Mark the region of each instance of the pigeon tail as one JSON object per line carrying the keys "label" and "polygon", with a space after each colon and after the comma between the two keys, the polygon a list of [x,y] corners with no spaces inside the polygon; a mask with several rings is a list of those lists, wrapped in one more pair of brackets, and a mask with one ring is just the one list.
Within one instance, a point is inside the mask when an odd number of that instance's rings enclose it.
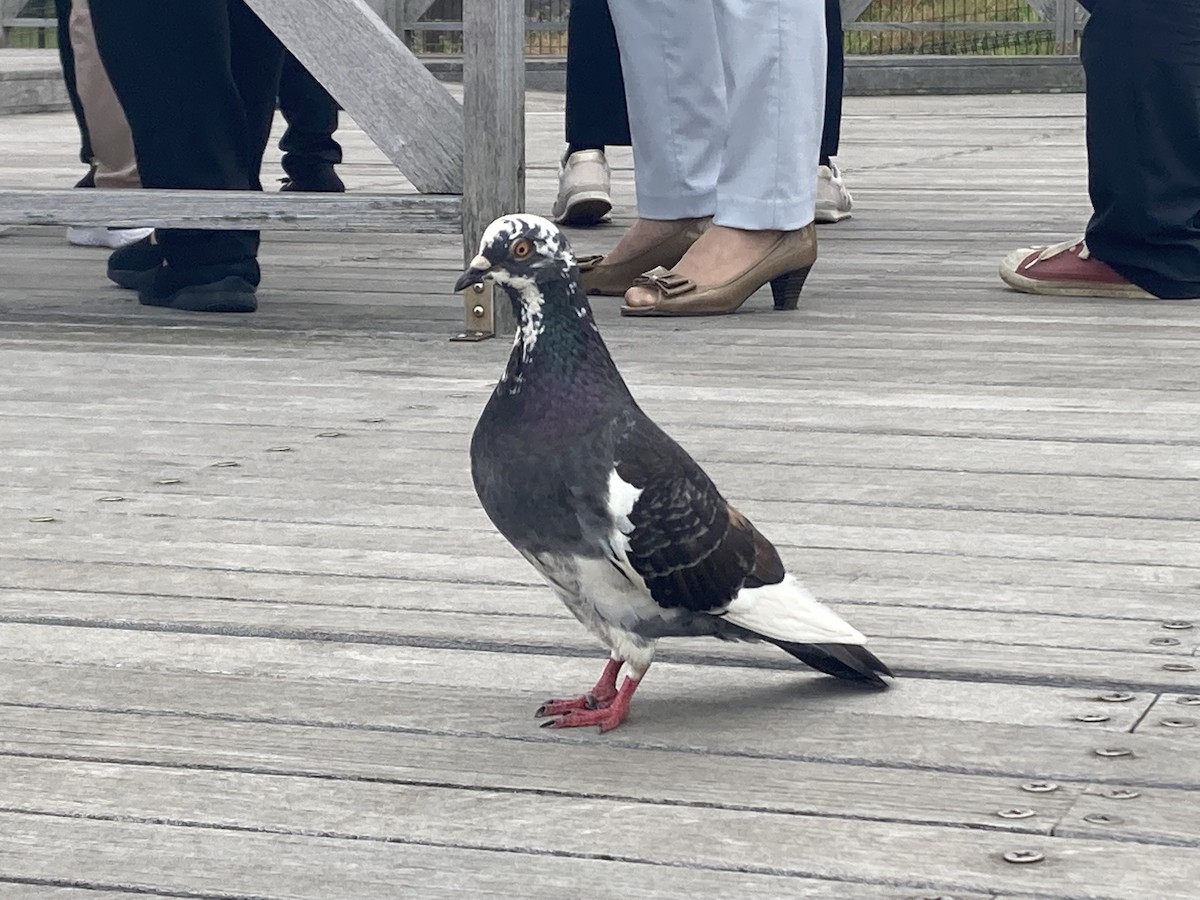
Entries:
{"label": "pigeon tail", "polygon": [[889,667],[863,646],[851,644],[811,644],[797,643],[770,638],[764,638],[802,662],[820,671],[841,679],[884,690],[889,686],[879,675],[894,676]]}

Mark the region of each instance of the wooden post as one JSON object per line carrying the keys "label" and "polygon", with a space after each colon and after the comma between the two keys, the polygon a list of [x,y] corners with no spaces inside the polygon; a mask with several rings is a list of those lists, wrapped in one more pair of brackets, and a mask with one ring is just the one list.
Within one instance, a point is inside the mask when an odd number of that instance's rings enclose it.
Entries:
{"label": "wooden post", "polygon": [[1059,55],[1071,55],[1075,53],[1076,15],[1076,7],[1075,0],[1057,0],[1054,14],[1056,50]]}
{"label": "wooden post", "polygon": [[[462,208],[464,259],[469,261],[478,251],[478,242],[489,223],[503,214],[520,211],[524,205],[524,0],[463,0],[464,47],[464,188]],[[459,338],[470,340],[489,336],[479,324],[490,319],[496,333],[511,333],[515,326],[508,302],[491,305],[491,284],[480,294],[468,291],[465,297],[465,331]]]}

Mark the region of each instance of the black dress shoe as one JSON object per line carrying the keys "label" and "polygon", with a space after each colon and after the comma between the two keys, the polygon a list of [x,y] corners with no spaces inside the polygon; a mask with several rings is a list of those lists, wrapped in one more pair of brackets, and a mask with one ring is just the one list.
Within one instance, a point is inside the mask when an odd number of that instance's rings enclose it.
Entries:
{"label": "black dress shoe", "polygon": [[152,235],[115,250],[108,258],[107,277],[121,287],[140,291],[148,289],[153,283],[157,271],[163,266],[164,256],[161,246],[152,242]]}
{"label": "black dress shoe", "polygon": [[336,173],[332,165],[296,170],[293,174],[282,179],[281,191],[310,192],[345,192],[345,184]]}
{"label": "black dress shoe", "polygon": [[170,266],[162,266],[155,274],[151,285],[139,292],[139,301],[142,305],[162,307],[187,311],[248,313],[257,310],[256,289],[260,276],[257,260],[249,260],[228,264],[199,267],[194,269],[176,269]]}

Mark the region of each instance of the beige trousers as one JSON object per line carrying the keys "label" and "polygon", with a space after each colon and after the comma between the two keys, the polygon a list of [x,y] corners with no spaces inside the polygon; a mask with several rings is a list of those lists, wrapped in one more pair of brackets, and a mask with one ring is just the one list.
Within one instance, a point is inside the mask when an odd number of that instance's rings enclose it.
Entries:
{"label": "beige trousers", "polygon": [[89,134],[94,157],[96,188],[141,188],[130,128],[101,60],[97,47],[87,0],[72,0],[69,27],[70,40],[75,59],[77,89]]}

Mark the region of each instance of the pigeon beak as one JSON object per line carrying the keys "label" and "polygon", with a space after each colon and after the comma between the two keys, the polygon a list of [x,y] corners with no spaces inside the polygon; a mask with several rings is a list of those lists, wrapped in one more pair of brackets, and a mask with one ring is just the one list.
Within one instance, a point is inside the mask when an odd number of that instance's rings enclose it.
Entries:
{"label": "pigeon beak", "polygon": [[492,264],[488,258],[481,254],[471,260],[467,268],[456,282],[454,288],[455,292],[460,292],[473,285],[480,284],[490,272]]}

